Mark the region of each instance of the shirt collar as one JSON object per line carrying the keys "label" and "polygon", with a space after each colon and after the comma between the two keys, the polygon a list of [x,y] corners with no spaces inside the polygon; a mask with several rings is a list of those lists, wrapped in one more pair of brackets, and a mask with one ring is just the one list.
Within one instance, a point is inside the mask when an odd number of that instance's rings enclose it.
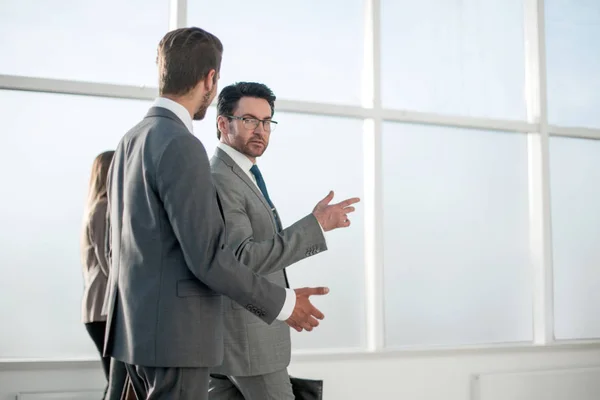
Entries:
{"label": "shirt collar", "polygon": [[153,107],[159,107],[164,108],[174,113],[184,124],[191,133],[193,133],[193,127],[192,118],[189,112],[185,107],[178,103],[172,100],[163,97],[159,97],[154,100]]}
{"label": "shirt collar", "polygon": [[243,154],[225,143],[219,142],[218,147],[231,157],[236,164],[244,171],[248,174],[253,165],[252,161],[250,160]]}

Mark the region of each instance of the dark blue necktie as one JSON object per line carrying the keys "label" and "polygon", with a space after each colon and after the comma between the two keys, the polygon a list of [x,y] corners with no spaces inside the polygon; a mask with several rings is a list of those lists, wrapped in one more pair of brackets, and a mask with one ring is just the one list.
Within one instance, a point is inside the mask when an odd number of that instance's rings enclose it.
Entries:
{"label": "dark blue necktie", "polygon": [[269,197],[265,182],[261,173],[257,165],[255,164],[251,167],[250,171],[254,176],[256,180],[257,185],[271,208],[273,212],[274,210],[274,206],[272,202]]}
{"label": "dark blue necktie", "polygon": [[[257,185],[271,208],[278,230],[280,231],[282,230],[282,226],[277,213],[273,204],[269,197],[265,182],[263,177],[257,165],[256,164],[251,167],[250,171],[254,176],[256,180]],[[284,268],[283,270],[286,287],[289,288],[289,282],[287,276],[286,270]]]}

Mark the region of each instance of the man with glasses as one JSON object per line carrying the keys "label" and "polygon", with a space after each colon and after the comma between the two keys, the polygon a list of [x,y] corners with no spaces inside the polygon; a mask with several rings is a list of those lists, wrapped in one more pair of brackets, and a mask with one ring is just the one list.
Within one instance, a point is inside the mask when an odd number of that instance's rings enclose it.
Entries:
{"label": "man with glasses", "polygon": [[[265,180],[256,162],[268,147],[270,136],[278,123],[273,120],[275,95],[265,84],[242,82],[223,88],[218,98],[217,135],[220,142],[211,161],[211,169],[216,187],[220,197],[226,222],[227,243],[242,263],[280,286],[289,287],[285,268],[296,262],[327,249],[324,232],[351,225],[347,215],[355,210],[352,204],[360,200],[355,198],[331,205],[332,191],[317,204],[312,212],[284,230],[276,209],[268,193]],[[224,299],[224,362],[220,367],[212,369],[209,399],[282,400],[294,398],[287,369],[290,361],[291,348],[289,327],[284,323],[266,324],[232,301]]]}

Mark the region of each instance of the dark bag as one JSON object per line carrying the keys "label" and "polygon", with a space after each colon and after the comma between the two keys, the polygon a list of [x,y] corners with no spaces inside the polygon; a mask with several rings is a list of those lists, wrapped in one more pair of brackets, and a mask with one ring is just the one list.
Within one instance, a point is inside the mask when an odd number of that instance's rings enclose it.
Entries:
{"label": "dark bag", "polygon": [[323,400],[323,380],[313,380],[290,377],[293,393],[296,400]]}

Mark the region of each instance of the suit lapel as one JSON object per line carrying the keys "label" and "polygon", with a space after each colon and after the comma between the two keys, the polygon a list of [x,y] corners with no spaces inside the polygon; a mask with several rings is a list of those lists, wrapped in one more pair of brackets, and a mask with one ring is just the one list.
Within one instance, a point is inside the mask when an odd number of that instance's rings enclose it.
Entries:
{"label": "suit lapel", "polygon": [[238,164],[234,162],[229,155],[219,148],[217,147],[215,155],[229,167],[230,167],[235,174],[251,189],[265,207],[271,216],[277,231],[277,225],[273,213],[270,206],[260,190],[257,186],[245,172],[240,168]]}

